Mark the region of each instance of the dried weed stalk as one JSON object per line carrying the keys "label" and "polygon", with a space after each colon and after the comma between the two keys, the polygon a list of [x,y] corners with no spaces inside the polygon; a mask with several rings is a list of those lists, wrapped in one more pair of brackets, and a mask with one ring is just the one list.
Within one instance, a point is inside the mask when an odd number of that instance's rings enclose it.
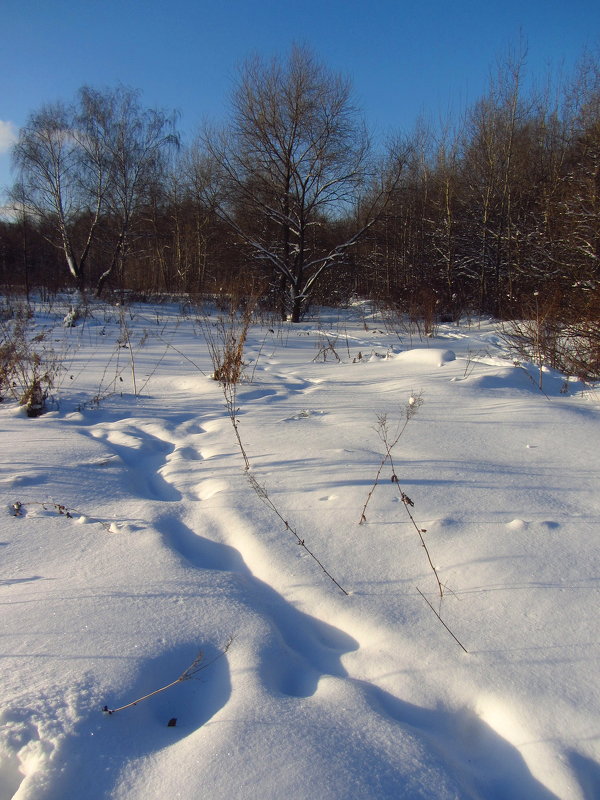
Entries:
{"label": "dried weed stalk", "polygon": [[214,370],[212,377],[221,384],[228,413],[244,463],[244,467],[251,487],[262,502],[276,515],[295,538],[297,542],[318,565],[331,581],[347,596],[348,593],[331,574],[317,557],[307,546],[303,538],[288,522],[269,496],[267,491],[250,472],[250,461],[240,434],[237,401],[237,387],[242,378],[245,365],[244,356],[244,347],[256,302],[246,304],[240,317],[232,308],[228,321],[221,317],[215,326],[211,327],[205,322],[203,328]]}
{"label": "dried weed stalk", "polygon": [[285,519],[283,515],[271,499],[266,488],[258,482],[254,475],[248,472],[248,479],[251,486],[257,495],[261,500],[280,520],[285,525],[285,530],[290,532],[294,537],[298,545],[302,547],[309,556],[314,560],[329,579],[348,597],[349,594],[325,567],[316,555],[309,549],[304,540],[293,526]]}
{"label": "dried weed stalk", "polygon": [[424,599],[427,604],[437,618],[443,626],[462,649],[466,653],[468,654],[468,651],[462,643],[444,621],[439,613],[419,588],[415,587],[420,596]]}
{"label": "dried weed stalk", "polygon": [[95,518],[89,517],[89,515],[79,510],[69,506],[50,500],[48,501],[28,501],[25,503],[18,501],[11,504],[8,509],[10,515],[16,517],[22,517],[26,516],[28,507],[33,506],[39,507],[45,511],[53,510],[60,516],[70,519],[77,517],[86,519],[91,522],[101,524],[107,531],[111,532],[111,523]]}
{"label": "dried weed stalk", "polygon": [[342,361],[336,349],[338,335],[329,335],[321,331],[320,331],[317,343],[318,351],[316,356],[314,357],[313,362],[321,361],[326,362],[329,354],[330,354],[336,359],[338,363]]}
{"label": "dried weed stalk", "polygon": [[[378,424],[376,429],[384,448],[384,454],[379,465],[373,484],[369,492],[361,513],[359,524],[366,523],[366,509],[380,480],[384,467],[387,463],[391,469],[391,481],[398,490],[402,503],[412,525],[418,534],[421,545],[425,551],[429,565],[436,579],[440,605],[444,595],[444,587],[432,559],[424,537],[426,530],[418,525],[411,510],[414,506],[413,502],[403,490],[398,479],[392,452],[402,436],[409,422],[415,415],[423,402],[422,394],[411,394],[404,411],[404,419],[392,434],[386,414],[378,415]],[[420,589],[416,587],[418,592],[443,626],[464,651],[468,653],[466,649],[442,618],[440,612],[436,610]]]}
{"label": "dried weed stalk", "polygon": [[204,663],[204,654],[201,650],[190,665],[182,672],[180,676],[173,681],[133,701],[111,710],[107,705],[103,706],[102,710],[105,714],[110,715],[137,705],[141,702],[150,698],[178,684],[193,678],[201,671],[205,670],[226,654],[230,647],[233,641],[233,637],[230,637],[223,649],[210,661]]}
{"label": "dried weed stalk", "polygon": [[232,308],[228,318],[220,317],[214,326],[204,320],[203,331],[213,366],[213,379],[221,385],[223,392],[228,415],[235,433],[238,445],[243,458],[246,470],[250,470],[250,463],[239,432],[239,421],[237,417],[237,388],[242,379],[245,365],[244,358],[244,348],[256,301],[247,302],[240,315]]}
{"label": "dried weed stalk", "polygon": [[539,370],[538,389],[543,390],[544,367],[548,366],[586,382],[595,381],[600,377],[600,286],[580,284],[571,304],[565,305],[565,299],[558,294],[544,296],[535,291],[524,320],[510,320],[503,327],[504,338],[513,353],[536,364]]}
{"label": "dried weed stalk", "polygon": [[426,530],[418,525],[411,510],[414,506],[413,502],[403,490],[401,486],[397,475],[392,452],[402,436],[409,422],[413,419],[423,402],[422,395],[412,393],[404,409],[404,419],[395,432],[391,432],[387,414],[378,415],[377,433],[384,447],[384,454],[379,465],[373,484],[368,494],[361,513],[359,524],[367,522],[366,513],[367,507],[381,478],[381,473],[387,463],[391,469],[391,481],[396,487],[409,520],[419,536],[420,542],[425,551],[429,565],[436,579],[440,598],[443,597],[444,590],[437,570],[433,562],[424,537]]}
{"label": "dried weed stalk", "polygon": [[29,315],[20,313],[13,320],[0,322],[0,399],[5,395],[11,395],[25,407],[28,417],[37,417],[44,412],[48,396],[55,383],[61,368],[60,358],[46,342],[47,331],[32,337],[28,331]]}

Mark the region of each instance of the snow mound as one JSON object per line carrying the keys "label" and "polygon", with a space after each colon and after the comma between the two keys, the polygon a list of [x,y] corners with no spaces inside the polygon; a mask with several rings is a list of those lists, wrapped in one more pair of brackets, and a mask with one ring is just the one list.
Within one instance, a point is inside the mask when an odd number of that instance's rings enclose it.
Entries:
{"label": "snow mound", "polygon": [[453,350],[442,348],[416,348],[399,353],[395,358],[415,366],[432,367],[440,367],[447,363],[456,360],[456,355]]}
{"label": "snow mound", "polygon": [[575,378],[570,378],[557,371],[543,367],[541,373],[537,366],[528,362],[523,362],[519,364],[507,365],[504,361],[504,365],[493,373],[469,375],[466,379],[471,388],[483,390],[506,390],[522,392],[524,391],[554,397],[580,394],[584,389],[582,382]]}

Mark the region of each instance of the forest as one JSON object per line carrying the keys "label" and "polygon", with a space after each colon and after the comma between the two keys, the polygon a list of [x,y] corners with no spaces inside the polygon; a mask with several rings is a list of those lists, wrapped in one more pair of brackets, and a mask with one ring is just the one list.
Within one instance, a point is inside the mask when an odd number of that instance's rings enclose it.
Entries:
{"label": "forest", "polygon": [[500,64],[485,93],[459,119],[434,128],[419,122],[411,133],[397,133],[377,147],[354,97],[349,79],[332,71],[309,49],[295,46],[285,59],[248,58],[240,68],[226,121],[220,126],[204,127],[191,144],[182,145],[175,114],[144,107],[139,92],[123,86],[102,90],[82,86],[74,101],[50,104],[33,112],[12,151],[18,178],[10,194],[16,214],[0,223],[0,284],[5,292],[76,288],[81,292],[141,297],[166,293],[223,296],[236,302],[258,296],[262,305],[297,323],[311,304],[340,305],[359,295],[431,324],[469,314],[488,314],[500,319],[536,319],[539,329],[568,328],[578,343],[584,338],[589,374],[598,367],[598,320],[600,316],[600,61],[587,55],[571,78],[534,88],[526,73],[526,51],[516,51]]}

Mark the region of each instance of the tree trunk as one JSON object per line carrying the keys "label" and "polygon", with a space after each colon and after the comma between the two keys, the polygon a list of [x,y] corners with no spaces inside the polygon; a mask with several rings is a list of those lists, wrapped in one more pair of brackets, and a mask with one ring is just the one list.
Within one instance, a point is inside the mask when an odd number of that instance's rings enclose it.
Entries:
{"label": "tree trunk", "polygon": [[300,323],[301,319],[303,307],[303,298],[300,296],[295,296],[292,302],[291,323]]}

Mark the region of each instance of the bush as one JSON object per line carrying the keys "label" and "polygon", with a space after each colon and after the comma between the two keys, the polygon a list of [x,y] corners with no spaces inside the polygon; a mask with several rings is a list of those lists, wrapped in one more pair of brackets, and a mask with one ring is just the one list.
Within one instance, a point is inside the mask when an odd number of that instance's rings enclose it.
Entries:
{"label": "bush", "polygon": [[44,345],[45,333],[40,334],[30,340],[28,329],[28,314],[19,312],[12,320],[0,322],[0,401],[10,395],[26,408],[27,416],[36,417],[44,412],[48,396],[55,383],[55,379],[60,367],[53,351]]}

